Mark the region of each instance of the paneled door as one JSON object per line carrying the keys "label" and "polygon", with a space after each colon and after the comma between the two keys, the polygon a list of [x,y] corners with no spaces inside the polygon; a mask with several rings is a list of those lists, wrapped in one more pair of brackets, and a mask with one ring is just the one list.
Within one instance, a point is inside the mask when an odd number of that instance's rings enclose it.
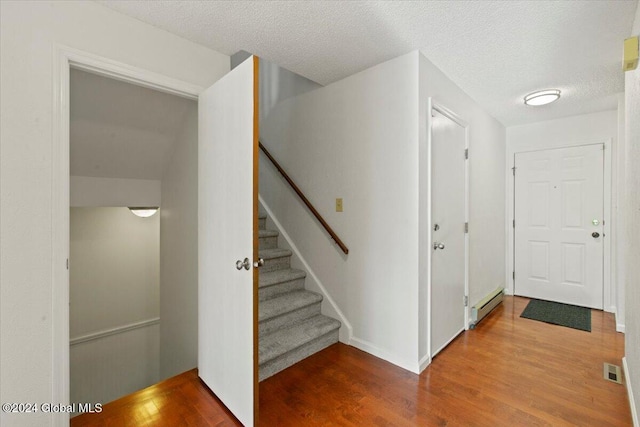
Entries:
{"label": "paneled door", "polygon": [[199,376],[213,392],[246,427],[255,424],[257,397],[257,271],[252,264],[257,258],[257,158],[258,140],[257,130],[258,58],[252,56],[202,93],[199,98],[198,195],[199,199],[198,222],[199,233],[198,278],[199,282],[198,311],[198,360]]}
{"label": "paneled door", "polygon": [[451,118],[434,109],[432,113],[431,132],[431,181],[432,244],[431,271],[431,356],[434,356],[465,329],[465,314],[466,246],[465,231],[466,209],[466,180],[465,163],[466,129]]}
{"label": "paneled door", "polygon": [[600,309],[603,308],[603,203],[603,144],[521,153],[515,154],[515,294],[529,297]]}

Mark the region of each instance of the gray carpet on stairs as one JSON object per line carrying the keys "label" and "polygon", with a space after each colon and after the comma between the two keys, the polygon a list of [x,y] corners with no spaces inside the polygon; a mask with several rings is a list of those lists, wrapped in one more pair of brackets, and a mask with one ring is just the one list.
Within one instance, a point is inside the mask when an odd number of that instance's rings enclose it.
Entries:
{"label": "gray carpet on stairs", "polygon": [[259,256],[266,261],[259,274],[259,377],[261,381],[338,341],[338,332],[341,325],[339,321],[321,314],[322,295],[304,289],[305,271],[290,268],[291,251],[277,247],[278,231],[266,230],[266,215],[261,214],[259,218],[260,231],[259,236],[260,245]]}

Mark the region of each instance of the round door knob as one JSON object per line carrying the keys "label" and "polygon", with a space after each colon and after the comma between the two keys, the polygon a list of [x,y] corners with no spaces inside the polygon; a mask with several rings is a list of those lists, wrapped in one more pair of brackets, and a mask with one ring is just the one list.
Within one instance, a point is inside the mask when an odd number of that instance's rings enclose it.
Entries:
{"label": "round door knob", "polygon": [[236,267],[238,270],[242,270],[243,267],[245,270],[249,270],[251,266],[251,264],[248,258],[245,258],[244,261],[238,260],[236,263]]}
{"label": "round door knob", "polygon": [[597,232],[593,232],[592,235],[593,238],[597,238],[601,235]]}

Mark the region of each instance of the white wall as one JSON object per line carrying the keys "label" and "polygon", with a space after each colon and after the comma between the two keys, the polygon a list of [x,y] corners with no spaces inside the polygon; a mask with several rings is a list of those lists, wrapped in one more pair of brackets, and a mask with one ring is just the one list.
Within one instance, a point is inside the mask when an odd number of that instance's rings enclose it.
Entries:
{"label": "white wall", "polygon": [[73,207],[96,207],[101,206],[105,207],[122,206],[144,206],[149,207],[161,205],[161,180],[153,180],[111,178],[76,176],[71,176],[70,183],[70,205]]}
{"label": "white wall", "polygon": [[616,291],[615,300],[616,308],[615,312],[616,318],[616,328],[618,332],[625,332],[626,302],[625,290],[626,276],[626,252],[623,233],[627,230],[626,219],[627,204],[625,154],[626,147],[625,120],[625,94],[621,93],[618,100],[616,154],[613,164],[612,177],[612,214],[615,220],[615,226],[613,234],[615,244],[611,246],[612,268],[612,289]]}
{"label": "white wall", "polygon": [[[38,2],[4,1],[0,4],[0,107],[2,114],[0,121],[0,273],[0,402],[49,402],[68,399],[59,395],[60,383],[53,380],[58,364],[53,351],[53,337],[59,333],[53,327],[52,218],[56,201],[52,200],[52,186],[54,147],[53,99],[54,75],[54,47],[61,44],[203,87],[209,86],[229,70],[229,57],[122,15],[93,2]],[[40,413],[23,415],[1,413],[0,418],[1,425],[24,426],[40,426],[50,424],[52,419],[64,420],[64,416]]]}
{"label": "white wall", "polygon": [[159,317],[159,270],[160,224],[159,215],[143,218],[137,217],[125,207],[106,208],[71,208],[70,225],[70,339],[127,324]]}
{"label": "white wall", "polygon": [[114,333],[97,334],[79,342],[72,342],[70,350],[70,357],[71,401],[83,403],[88,402],[105,404],[113,400],[156,383],[159,379],[159,325],[157,321],[141,325],[136,325],[130,329],[125,327]]}
{"label": "white wall", "polygon": [[[604,172],[605,200],[606,235],[610,238],[605,243],[604,253],[605,257],[604,310],[615,313],[618,307],[624,310],[624,296],[619,297],[615,283],[615,268],[611,268],[611,248],[616,246],[616,213],[612,208],[616,206],[618,191],[615,185],[617,152],[618,114],[616,110],[599,112],[507,128],[507,153],[504,171],[508,183],[506,197],[509,225],[513,218],[513,176],[510,168],[513,167],[514,154],[518,152],[540,150],[599,143],[606,143]],[[513,237],[512,228],[508,228],[507,270],[510,274],[513,270]],[[513,280],[508,280],[508,292],[513,293]],[[624,320],[618,316],[619,328],[623,328]]]}
{"label": "white wall", "polygon": [[259,66],[259,93],[260,125],[267,118],[273,108],[279,103],[287,99],[318,88],[323,86],[264,59],[260,59]]}
{"label": "white wall", "polygon": [[505,128],[485,111],[423,55],[419,53],[420,92],[419,104],[420,152],[420,279],[420,339],[419,358],[424,361],[427,356],[428,307],[427,280],[429,273],[425,262],[431,255],[432,250],[427,244],[430,226],[427,220],[428,207],[427,202],[428,174],[429,160],[427,150],[427,117],[429,113],[427,105],[429,96],[436,103],[450,110],[468,124],[469,151],[469,301],[471,306],[497,288],[505,286],[505,217],[504,208],[505,178],[503,173],[505,153]]}
{"label": "white wall", "polygon": [[[106,402],[157,382],[159,377],[158,348],[159,334],[157,324],[128,331],[132,324],[157,322],[159,310],[160,268],[160,220],[157,214],[148,218],[138,218],[125,207],[106,208],[71,208],[70,221],[70,310],[71,366],[71,402]],[[104,336],[107,330],[110,336]]]}
{"label": "white wall", "polygon": [[160,227],[161,255],[160,314],[160,379],[166,378],[196,367],[198,350],[198,200],[198,118],[197,105],[195,101],[189,108],[181,135],[177,138],[172,158],[162,178],[162,203]]}
{"label": "white wall", "polygon": [[[288,187],[266,157],[260,157],[260,194],[289,234],[308,263],[353,326],[351,344],[407,369],[417,371],[418,306],[417,302],[418,270],[418,176],[417,55],[410,54],[379,65],[325,87],[279,103],[261,126],[261,139],[350,249],[346,257]],[[343,197],[344,213],[335,213],[335,197]]]}
{"label": "white wall", "polygon": [[[640,305],[640,230],[640,120],[640,69],[625,73],[625,128],[626,132],[625,157],[626,189],[627,201],[625,229],[620,234],[625,236],[623,245],[626,253],[626,304],[630,309],[626,311],[626,327],[625,342],[626,362],[628,369],[627,387],[632,388],[634,395],[634,400],[631,404],[636,415],[640,407],[640,313],[637,309]],[[640,34],[640,8],[637,8],[632,34],[636,36]]]}

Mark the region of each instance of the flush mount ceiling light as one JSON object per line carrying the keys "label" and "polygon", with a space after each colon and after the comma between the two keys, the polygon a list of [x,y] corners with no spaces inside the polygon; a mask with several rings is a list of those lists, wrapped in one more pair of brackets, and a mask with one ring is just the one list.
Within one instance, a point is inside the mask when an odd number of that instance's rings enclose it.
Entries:
{"label": "flush mount ceiling light", "polygon": [[153,216],[158,210],[160,208],[156,207],[129,207],[130,211],[135,215],[139,217],[145,218]]}
{"label": "flush mount ceiling light", "polygon": [[551,89],[547,90],[537,91],[529,94],[524,97],[524,102],[526,105],[537,106],[545,105],[554,102],[560,98],[561,91],[556,89]]}

